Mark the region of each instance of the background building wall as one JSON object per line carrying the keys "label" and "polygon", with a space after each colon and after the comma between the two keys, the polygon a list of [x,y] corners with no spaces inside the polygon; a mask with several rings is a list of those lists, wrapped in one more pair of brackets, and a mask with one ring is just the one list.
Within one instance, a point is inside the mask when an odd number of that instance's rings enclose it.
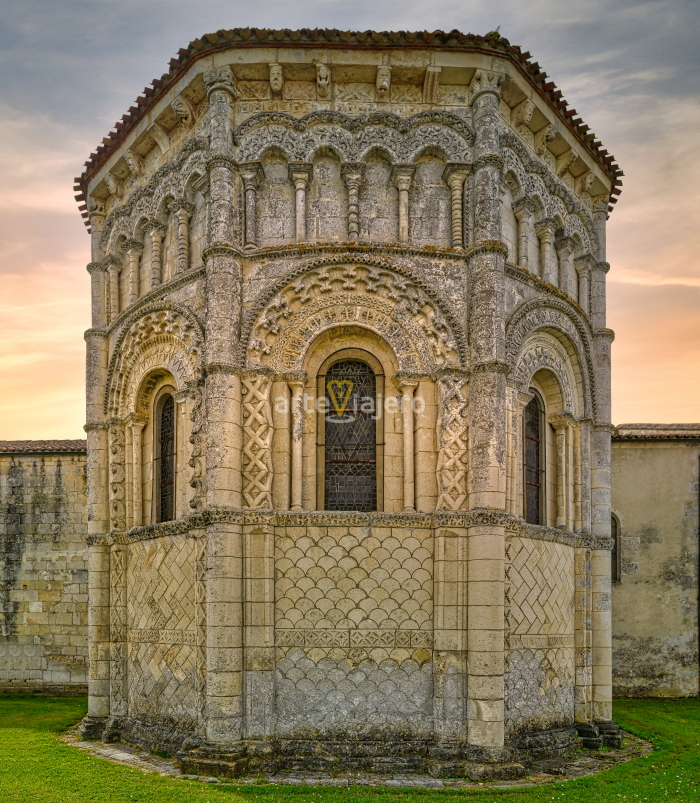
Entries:
{"label": "background building wall", "polygon": [[682,696],[699,694],[698,621],[698,552],[700,425],[631,425],[619,427],[612,447],[612,509],[619,522],[619,581],[613,584],[613,676],[615,696]]}
{"label": "background building wall", "polygon": [[48,692],[85,693],[87,686],[87,619],[88,595],[86,475],[85,441],[34,441],[30,442],[0,442],[0,691],[24,691],[39,688]]}

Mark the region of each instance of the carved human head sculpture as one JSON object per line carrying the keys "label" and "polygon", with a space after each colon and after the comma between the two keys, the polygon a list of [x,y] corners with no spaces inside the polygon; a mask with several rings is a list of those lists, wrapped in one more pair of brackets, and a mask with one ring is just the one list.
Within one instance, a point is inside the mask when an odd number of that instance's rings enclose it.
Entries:
{"label": "carved human head sculpture", "polygon": [[520,126],[528,125],[532,119],[535,108],[534,104],[530,99],[525,99],[513,109],[512,118],[513,124],[516,128]]}
{"label": "carved human head sculpture", "polygon": [[171,102],[171,106],[175,114],[182,123],[187,126],[192,126],[194,122],[194,116],[192,107],[185,99],[182,95],[175,96]]}
{"label": "carved human head sculpture", "polygon": [[281,65],[277,63],[271,63],[269,66],[269,74],[270,86],[273,93],[281,93],[283,86],[283,74]]}
{"label": "carved human head sculpture", "polygon": [[331,74],[329,68],[324,64],[317,64],[317,94],[319,98],[326,99],[330,97],[330,88]]}
{"label": "carved human head sculpture", "polygon": [[378,98],[381,99],[387,98],[389,94],[391,83],[391,67],[379,67],[377,71],[376,83],[376,87]]}

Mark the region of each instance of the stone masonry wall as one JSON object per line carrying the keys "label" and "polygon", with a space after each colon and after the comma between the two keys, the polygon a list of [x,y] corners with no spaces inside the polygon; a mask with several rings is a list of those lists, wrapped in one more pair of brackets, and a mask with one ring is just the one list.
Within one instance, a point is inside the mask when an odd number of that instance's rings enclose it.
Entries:
{"label": "stone masonry wall", "polygon": [[63,693],[85,693],[87,682],[87,619],[88,593],[86,481],[84,453],[0,454],[0,662],[0,691],[25,691],[37,689]]}

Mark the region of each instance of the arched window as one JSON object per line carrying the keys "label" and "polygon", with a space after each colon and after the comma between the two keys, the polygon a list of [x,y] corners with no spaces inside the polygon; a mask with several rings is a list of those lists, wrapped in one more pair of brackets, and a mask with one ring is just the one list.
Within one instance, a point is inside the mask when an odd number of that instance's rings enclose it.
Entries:
{"label": "arched window", "polygon": [[334,363],[328,370],[325,377],[324,454],[324,509],[336,511],[377,511],[377,406],[376,377],[369,365],[358,360],[348,359]]}
{"label": "arched window", "polygon": [[175,453],[175,406],[173,396],[169,394],[162,398],[157,419],[156,432],[156,498],[157,522],[163,522],[173,520],[175,516],[175,474],[176,470]]}
{"label": "arched window", "polygon": [[611,514],[611,537],[613,541],[613,547],[610,554],[611,560],[611,578],[612,582],[619,582],[621,578],[620,575],[620,562],[619,539],[619,524],[617,519],[614,514]]}
{"label": "arched window", "polygon": [[536,391],[530,391],[535,394],[524,410],[523,431],[523,455],[524,507],[525,519],[528,523],[540,525],[544,523],[545,508],[545,460],[546,440],[544,416],[544,408],[540,398]]}

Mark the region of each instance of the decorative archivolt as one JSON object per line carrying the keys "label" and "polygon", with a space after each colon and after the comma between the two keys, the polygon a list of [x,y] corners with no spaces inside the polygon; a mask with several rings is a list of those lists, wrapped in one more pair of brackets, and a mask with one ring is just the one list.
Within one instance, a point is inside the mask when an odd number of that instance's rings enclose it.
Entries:
{"label": "decorative archivolt", "polygon": [[576,417],[581,417],[585,404],[577,386],[577,380],[570,356],[564,346],[557,338],[545,331],[539,331],[530,337],[524,345],[519,355],[518,362],[511,377],[526,391],[532,378],[540,370],[548,370],[556,377],[561,393],[562,410],[570,413]]}
{"label": "decorative archivolt", "polygon": [[282,113],[261,113],[242,124],[234,135],[238,146],[236,156],[238,162],[258,161],[267,150],[282,151],[290,161],[310,162],[318,150],[331,149],[345,162],[356,162],[364,160],[372,150],[379,148],[388,154],[394,163],[414,162],[425,150],[433,149],[442,152],[448,162],[471,162],[471,144],[474,134],[463,119],[448,112],[425,112],[405,120],[388,112],[354,118],[336,112],[315,112],[299,120]]}
{"label": "decorative archivolt", "polygon": [[396,355],[401,371],[428,371],[443,367],[462,367],[465,347],[459,329],[418,281],[400,272],[388,260],[368,259],[362,263],[346,260],[302,268],[283,278],[253,311],[244,329],[242,340],[247,346],[246,362],[249,368],[265,366],[284,371],[301,370],[308,345],[322,332],[337,326],[359,326],[373,331],[389,343]]}
{"label": "decorative archivolt", "polygon": [[145,413],[148,397],[148,381],[155,382],[163,372],[169,372],[175,379],[179,388],[183,388],[186,382],[197,380],[199,373],[204,341],[203,328],[193,313],[183,307],[172,305],[165,307],[153,304],[140,311],[138,316],[127,322],[115,344],[109,366],[105,391],[104,404],[105,412],[112,417],[122,417],[129,412]]}
{"label": "decorative archivolt", "polygon": [[140,222],[144,219],[157,219],[162,212],[165,201],[169,198],[184,198],[194,178],[206,174],[205,161],[209,146],[206,138],[196,137],[188,141],[175,159],[157,170],[146,186],[134,191],[124,206],[112,210],[106,218],[101,240],[101,247],[105,253],[112,251],[119,237],[125,236],[128,240],[137,236]]}
{"label": "decorative archivolt", "polygon": [[[594,368],[591,355],[591,337],[588,323],[573,307],[558,299],[547,299],[537,298],[526,302],[515,310],[506,325],[506,362],[513,367],[518,378],[525,382],[525,375],[538,359],[551,359],[551,364],[540,366],[553,369],[562,382],[562,389],[567,382],[567,369],[561,365],[561,361],[571,367],[573,379],[570,383],[572,399],[580,399],[576,406],[586,417],[595,417],[596,410],[594,376]],[[529,344],[537,345],[538,341],[532,340],[534,334],[548,331],[559,343],[562,349],[529,352]],[[544,346],[544,341],[539,341],[539,346]],[[580,385],[580,391],[573,390]]]}
{"label": "decorative archivolt", "polygon": [[510,171],[516,176],[521,195],[529,197],[537,196],[542,205],[543,218],[561,216],[565,223],[565,235],[579,234],[585,253],[595,253],[597,241],[589,209],[566,185],[555,176],[545,163],[531,155],[524,144],[511,131],[504,129],[501,133],[500,141],[504,159],[504,172]]}

